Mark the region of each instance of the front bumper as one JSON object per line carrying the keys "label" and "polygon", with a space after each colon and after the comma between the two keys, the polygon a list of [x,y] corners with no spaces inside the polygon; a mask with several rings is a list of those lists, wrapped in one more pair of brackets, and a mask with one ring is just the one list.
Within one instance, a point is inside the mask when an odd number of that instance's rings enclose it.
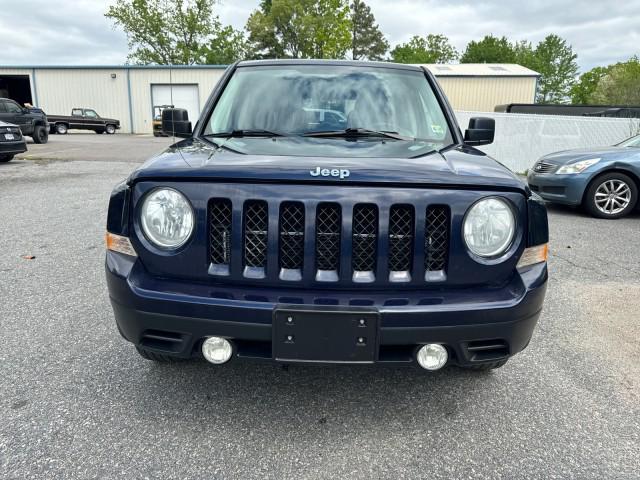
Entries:
{"label": "front bumper", "polygon": [[531,190],[547,201],[551,202],[577,206],[581,204],[585,189],[589,181],[589,175],[585,174],[558,175],[554,173],[539,174],[532,171],[527,174],[527,181]]}
{"label": "front bumper", "polygon": [[272,326],[275,309],[285,307],[340,311],[356,311],[368,302],[368,309],[377,312],[380,320],[375,359],[377,363],[412,363],[419,344],[442,343],[450,351],[450,363],[464,366],[504,359],[524,349],[528,344],[542,308],[548,274],[546,264],[537,264],[515,275],[506,285],[473,289],[439,290],[390,294],[383,292],[367,295],[333,291],[317,292],[284,291],[270,292],[257,288],[219,287],[159,279],[148,274],[135,258],[109,251],[106,257],[106,271],[109,293],[118,328],[123,337],[136,345],[151,351],[183,358],[199,356],[201,343],[207,336],[222,336],[233,341],[236,357],[272,360]]}

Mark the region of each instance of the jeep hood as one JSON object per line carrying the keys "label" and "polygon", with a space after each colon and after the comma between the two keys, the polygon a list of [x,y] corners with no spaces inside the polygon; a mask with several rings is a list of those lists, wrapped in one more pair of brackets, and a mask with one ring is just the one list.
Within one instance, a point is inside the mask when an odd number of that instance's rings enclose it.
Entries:
{"label": "jeep hood", "polygon": [[[129,182],[183,180],[261,183],[320,183],[354,185],[420,186],[424,187],[453,186],[463,188],[482,188],[490,190],[512,190],[528,192],[527,187],[515,174],[493,159],[476,149],[460,146],[440,152],[425,148],[414,156],[408,157],[406,152],[397,152],[403,156],[393,156],[394,149],[407,148],[408,142],[388,141],[364,142],[330,141],[317,139],[307,144],[308,148],[295,154],[279,155],[272,153],[252,153],[251,148],[241,149],[234,144],[231,150],[228,145],[219,148],[207,142],[196,139],[188,139],[172,146],[162,153],[148,161],[130,175]],[[322,169],[349,169],[349,177],[342,179],[330,176],[312,176],[310,172]],[[277,144],[283,140],[243,138],[241,144],[250,145],[255,141]],[[336,144],[345,148],[339,149],[330,147]],[[317,147],[324,144],[324,150]]]}

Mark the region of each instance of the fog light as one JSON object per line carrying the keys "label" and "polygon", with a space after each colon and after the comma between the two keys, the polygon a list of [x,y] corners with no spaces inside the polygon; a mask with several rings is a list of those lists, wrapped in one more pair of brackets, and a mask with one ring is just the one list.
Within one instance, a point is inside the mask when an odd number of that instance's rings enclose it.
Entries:
{"label": "fog light", "polygon": [[417,361],[422,368],[432,371],[438,370],[444,366],[448,359],[448,354],[446,348],[439,344],[427,344],[420,348],[417,354]]}
{"label": "fog light", "polygon": [[206,360],[214,364],[222,364],[228,361],[231,357],[233,349],[230,342],[223,338],[219,337],[209,337],[203,342],[202,349],[202,353]]}

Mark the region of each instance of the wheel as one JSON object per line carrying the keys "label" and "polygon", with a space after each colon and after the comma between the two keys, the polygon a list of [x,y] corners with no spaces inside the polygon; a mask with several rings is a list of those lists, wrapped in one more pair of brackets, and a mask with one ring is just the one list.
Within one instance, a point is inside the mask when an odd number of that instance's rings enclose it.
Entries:
{"label": "wheel", "polygon": [[158,353],[152,352],[141,347],[135,346],[136,349],[140,356],[147,360],[156,362],[161,363],[173,363],[181,360],[180,359],[172,356],[160,354]]}
{"label": "wheel", "polygon": [[46,144],[48,140],[48,133],[47,129],[43,126],[36,126],[35,128],[34,126],[34,131],[32,137],[34,143],[39,144]]}
{"label": "wheel", "polygon": [[13,153],[9,155],[0,155],[0,162],[3,163],[11,161],[14,157]]}
{"label": "wheel", "polygon": [[484,371],[491,370],[499,368],[503,366],[507,363],[508,359],[505,359],[492,362],[483,363],[475,365],[466,366],[463,368],[470,370],[480,371]]}
{"label": "wheel", "polygon": [[55,129],[57,134],[59,134],[63,135],[68,133],[68,128],[66,124],[65,124],[60,123],[55,125]]}
{"label": "wheel", "polygon": [[109,134],[115,134],[116,130],[115,126],[111,124],[107,124],[109,125],[106,125],[106,133]]}
{"label": "wheel", "polygon": [[617,172],[612,172],[601,175],[592,182],[588,188],[583,202],[586,209],[591,215],[598,218],[613,219],[621,218],[631,212],[636,204],[638,196],[638,187],[630,177],[624,174]]}

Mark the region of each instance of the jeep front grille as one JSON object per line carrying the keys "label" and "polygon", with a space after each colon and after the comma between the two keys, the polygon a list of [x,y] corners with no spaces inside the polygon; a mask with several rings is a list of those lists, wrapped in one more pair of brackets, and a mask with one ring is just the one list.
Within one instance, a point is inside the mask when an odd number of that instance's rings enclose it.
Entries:
{"label": "jeep front grille", "polygon": [[214,199],[209,202],[208,214],[209,258],[209,273],[216,276],[230,276],[246,279],[327,284],[338,282],[358,284],[373,283],[377,284],[410,282],[415,285],[421,282],[441,282],[446,280],[451,224],[449,207],[444,205],[415,206],[411,204],[396,204],[384,207],[370,203],[309,203],[289,200],[273,203],[262,200],[249,200],[235,206],[230,199]]}

